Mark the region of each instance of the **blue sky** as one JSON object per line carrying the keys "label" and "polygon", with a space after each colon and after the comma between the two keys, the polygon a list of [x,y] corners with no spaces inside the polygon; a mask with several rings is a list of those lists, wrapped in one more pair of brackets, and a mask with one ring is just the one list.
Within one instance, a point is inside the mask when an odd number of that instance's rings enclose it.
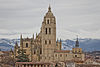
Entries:
{"label": "blue sky", "polygon": [[49,4],[51,5],[52,11],[54,14],[56,18],[57,28],[57,38],[66,39],[71,39],[76,38],[76,35],[79,35],[80,38],[100,38],[100,0],[0,0],[0,38],[19,38],[21,33],[22,35],[23,33],[23,37],[32,37],[33,33],[39,33],[43,19],[44,16],[48,9]]}

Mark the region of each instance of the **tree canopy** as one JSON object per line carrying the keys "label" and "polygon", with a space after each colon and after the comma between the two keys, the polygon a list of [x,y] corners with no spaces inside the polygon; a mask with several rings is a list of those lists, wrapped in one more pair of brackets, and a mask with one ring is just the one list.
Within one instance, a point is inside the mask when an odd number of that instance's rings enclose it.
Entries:
{"label": "tree canopy", "polygon": [[28,55],[25,54],[25,50],[18,50],[18,54],[19,54],[17,57],[17,62],[29,62],[29,60]]}

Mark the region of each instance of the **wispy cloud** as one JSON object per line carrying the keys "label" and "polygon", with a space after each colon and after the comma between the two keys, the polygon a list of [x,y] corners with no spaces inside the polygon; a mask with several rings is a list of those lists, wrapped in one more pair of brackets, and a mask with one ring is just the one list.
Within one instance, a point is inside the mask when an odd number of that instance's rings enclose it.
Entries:
{"label": "wispy cloud", "polygon": [[51,4],[52,10],[55,16],[56,16],[57,22],[57,38],[61,38],[65,39],[70,38],[75,38],[73,37],[77,34],[79,34],[80,37],[93,38],[100,38],[100,5],[100,0],[73,0],[75,1],[71,0],[0,0],[0,37],[17,38],[20,34],[24,34],[26,36],[32,36],[33,31],[34,33],[39,32],[43,19],[44,16],[47,11],[48,5]]}

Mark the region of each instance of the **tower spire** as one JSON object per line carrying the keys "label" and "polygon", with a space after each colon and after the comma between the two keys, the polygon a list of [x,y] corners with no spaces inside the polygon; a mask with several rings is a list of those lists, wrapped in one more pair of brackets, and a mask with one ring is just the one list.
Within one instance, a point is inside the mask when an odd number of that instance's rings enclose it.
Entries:
{"label": "tower spire", "polygon": [[34,32],[33,34],[33,41],[34,39]]}
{"label": "tower spire", "polygon": [[17,47],[18,45],[17,40],[15,44]]}
{"label": "tower spire", "polygon": [[22,39],[22,35],[21,33],[20,39]]}
{"label": "tower spire", "polygon": [[60,37],[60,44],[62,42]]}
{"label": "tower spire", "polygon": [[20,45],[23,50],[23,42],[22,35],[21,33],[20,40]]}
{"label": "tower spire", "polygon": [[77,36],[75,47],[79,47],[78,35]]}
{"label": "tower spire", "polygon": [[58,43],[58,39],[57,37],[57,41]]}
{"label": "tower spire", "polygon": [[22,33],[20,36],[20,45],[22,42]]}
{"label": "tower spire", "polygon": [[36,32],[36,36],[37,38],[37,34]]}
{"label": "tower spire", "polygon": [[49,3],[48,12],[51,12],[51,8]]}

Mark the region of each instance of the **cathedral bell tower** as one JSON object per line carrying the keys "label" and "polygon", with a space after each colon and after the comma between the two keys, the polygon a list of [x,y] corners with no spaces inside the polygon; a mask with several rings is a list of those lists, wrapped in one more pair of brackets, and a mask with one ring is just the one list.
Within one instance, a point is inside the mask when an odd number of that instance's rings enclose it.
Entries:
{"label": "cathedral bell tower", "polygon": [[53,61],[54,56],[53,58],[54,52],[54,51],[56,48],[56,21],[55,17],[52,12],[51,9],[51,8],[49,5],[48,11],[44,17],[44,21],[43,19],[41,30],[42,30],[41,34],[42,32],[42,47],[43,55],[42,53],[43,56],[42,57],[43,61],[50,62],[48,61]]}

